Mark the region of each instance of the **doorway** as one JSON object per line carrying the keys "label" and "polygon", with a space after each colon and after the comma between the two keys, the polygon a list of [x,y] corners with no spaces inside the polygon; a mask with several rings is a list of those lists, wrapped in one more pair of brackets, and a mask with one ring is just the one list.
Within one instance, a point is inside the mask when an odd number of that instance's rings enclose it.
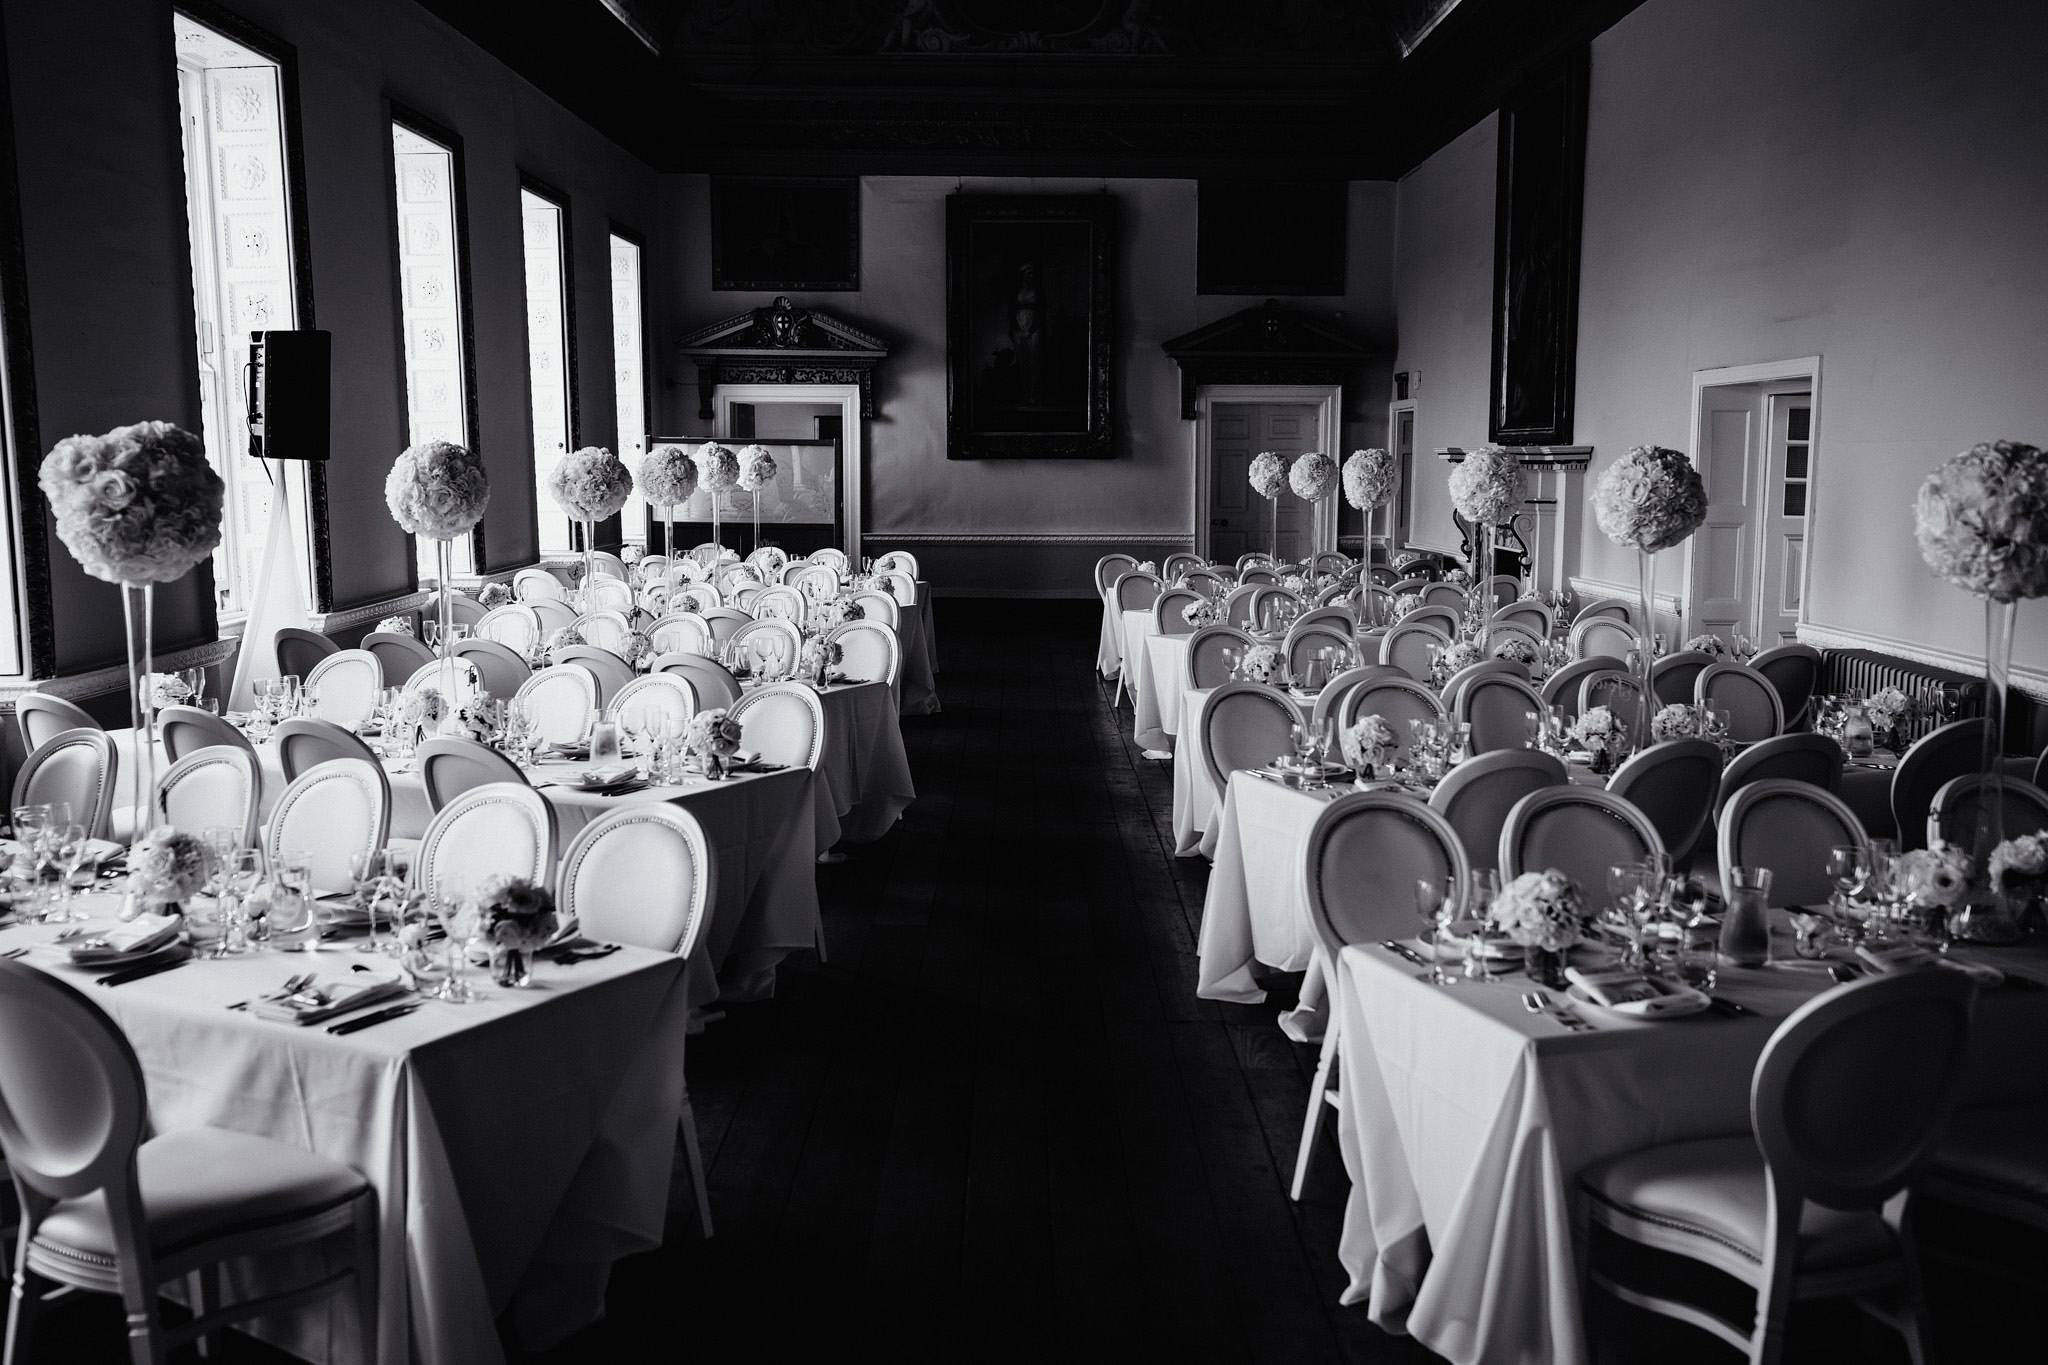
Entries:
{"label": "doorway", "polygon": [[1708,494],[1707,518],[1689,544],[1686,634],[1713,633],[1728,641],[1740,633],[1764,649],[1797,641],[1813,535],[1817,465],[1819,361],[1814,359],[1700,372],[1694,376],[1694,451]]}
{"label": "doorway", "polygon": [[1248,486],[1250,460],[1263,451],[1275,451],[1290,465],[1301,453],[1321,449],[1336,458],[1337,424],[1341,390],[1335,386],[1215,386],[1205,386],[1198,400],[1196,423],[1196,551],[1212,561],[1229,564],[1248,551],[1274,551],[1274,516],[1277,509],[1279,558],[1294,561],[1335,546],[1338,496],[1334,493],[1313,506],[1284,487],[1271,505]]}

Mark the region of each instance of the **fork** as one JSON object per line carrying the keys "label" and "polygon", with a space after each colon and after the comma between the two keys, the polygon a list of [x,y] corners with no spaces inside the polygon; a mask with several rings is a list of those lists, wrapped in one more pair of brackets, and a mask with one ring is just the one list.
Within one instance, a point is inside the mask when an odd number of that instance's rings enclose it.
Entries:
{"label": "fork", "polygon": [[1578,1016],[1551,1002],[1541,995],[1534,991],[1523,993],[1521,998],[1525,1008],[1531,1013],[1548,1015],[1573,1032],[1590,1030],[1592,1026]]}
{"label": "fork", "polygon": [[266,999],[287,999],[302,990],[314,980],[314,974],[309,972],[297,974],[287,978],[286,982],[275,991],[266,996],[261,996],[246,1000],[235,1002],[227,1007],[232,1010],[242,1010],[257,1000]]}

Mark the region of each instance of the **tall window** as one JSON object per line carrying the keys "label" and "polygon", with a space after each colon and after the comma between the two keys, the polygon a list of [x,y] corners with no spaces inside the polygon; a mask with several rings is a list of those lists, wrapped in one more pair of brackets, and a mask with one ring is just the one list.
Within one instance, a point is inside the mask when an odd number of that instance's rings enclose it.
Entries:
{"label": "tall window", "polygon": [[546,490],[548,476],[572,446],[571,336],[566,267],[567,211],[565,204],[529,186],[521,190],[532,437],[537,494],[539,548],[542,553],[564,553],[577,548],[569,519]]}
{"label": "tall window", "polygon": [[[467,446],[471,439],[466,365],[458,209],[461,188],[455,147],[396,120],[392,126],[409,444],[438,439]],[[459,538],[452,547],[451,568],[458,575],[475,571],[472,538]],[[416,537],[416,560],[421,583],[438,573],[433,544]]]}
{"label": "tall window", "polygon": [[[27,630],[28,606],[23,589],[25,577],[17,528],[22,525],[22,504],[14,479],[20,467],[15,446],[16,418],[13,357],[6,353],[8,328],[0,325],[0,678],[17,678],[28,674]],[[0,187],[0,226],[11,224],[13,217],[11,201],[12,183]],[[0,147],[0,164],[12,166],[12,147]],[[16,303],[11,293],[0,294],[0,307],[11,311]],[[9,240],[1,249],[12,257],[17,245]]]}
{"label": "tall window", "polygon": [[[281,73],[276,61],[180,13],[174,19],[204,438],[208,457],[227,484],[223,534],[214,562],[218,606],[225,615],[244,611],[255,595],[270,529],[272,479],[279,468],[302,519],[308,510],[303,464],[293,461],[265,463],[249,457],[247,398],[242,382],[250,332],[298,326],[284,123]],[[297,549],[302,555],[312,539],[301,529]],[[310,589],[311,572],[301,572],[301,583]]]}
{"label": "tall window", "polygon": [[[641,245],[615,231],[609,237],[617,442],[620,458],[637,471],[639,458],[645,453],[646,415],[641,260]],[[645,544],[649,508],[636,490],[623,512],[624,539]]]}

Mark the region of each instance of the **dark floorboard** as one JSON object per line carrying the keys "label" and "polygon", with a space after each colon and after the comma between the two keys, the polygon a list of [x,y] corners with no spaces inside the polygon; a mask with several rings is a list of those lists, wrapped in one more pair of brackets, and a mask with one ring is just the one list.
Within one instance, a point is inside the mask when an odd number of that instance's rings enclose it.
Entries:
{"label": "dark floorboard", "polygon": [[[608,1319],[545,1357],[555,1361],[855,1357],[1378,1362],[1429,1358],[1336,1302],[1344,1281],[1335,1253],[1347,1186],[1333,1145],[1325,1145],[1302,1203],[1285,1196],[1315,1057],[1273,1026],[1296,983],[1275,981],[1275,1001],[1256,1009],[1196,1000],[1195,949],[1207,865],[1171,857],[1171,768],[1141,757],[1092,667],[1095,608],[1071,603],[940,611],[946,647],[942,714],[904,722],[919,799],[895,833],[840,865],[819,868],[830,959],[788,961],[775,1000],[737,1008],[691,1043],[689,1070],[718,1232],[709,1243],[697,1238],[685,1179],[671,1193],[668,1245],[617,1268]],[[103,1300],[60,1308],[40,1359],[109,1359],[118,1356],[119,1316]],[[1661,1361],[1702,1353],[1665,1331],[1635,1338]],[[239,1340],[228,1360],[271,1358]]]}

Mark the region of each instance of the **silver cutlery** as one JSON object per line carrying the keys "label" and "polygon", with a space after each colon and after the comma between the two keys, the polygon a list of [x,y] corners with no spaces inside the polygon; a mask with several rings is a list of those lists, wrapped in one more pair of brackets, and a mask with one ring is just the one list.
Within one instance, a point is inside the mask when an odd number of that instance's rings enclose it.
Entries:
{"label": "silver cutlery", "polygon": [[314,980],[314,974],[310,972],[292,975],[278,988],[269,994],[233,1003],[226,1007],[233,1010],[242,1010],[259,1000],[280,1000],[294,997]]}
{"label": "silver cutlery", "polygon": [[1593,1031],[1593,1026],[1573,1012],[1550,1001],[1538,992],[1523,992],[1521,998],[1524,1006],[1530,1013],[1548,1015],[1572,1032]]}
{"label": "silver cutlery", "polygon": [[1394,939],[1383,940],[1380,946],[1393,953],[1414,965],[1425,966],[1430,965],[1424,957],[1411,947]]}
{"label": "silver cutlery", "polygon": [[344,1035],[410,1014],[421,1007],[422,1001],[411,1000],[328,1026],[326,1031],[332,1035]]}

